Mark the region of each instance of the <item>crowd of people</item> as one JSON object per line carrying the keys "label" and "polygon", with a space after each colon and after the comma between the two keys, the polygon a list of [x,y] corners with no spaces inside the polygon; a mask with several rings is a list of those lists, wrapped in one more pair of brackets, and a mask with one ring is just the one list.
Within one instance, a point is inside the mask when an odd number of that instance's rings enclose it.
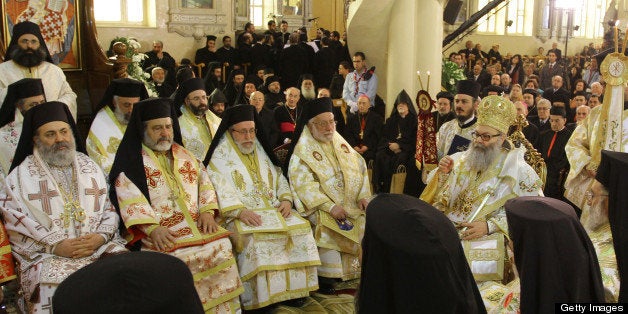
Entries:
{"label": "crowd of people", "polygon": [[[623,250],[613,248],[610,227],[617,186],[612,160],[622,161],[625,155],[609,155],[602,150],[626,151],[628,139],[620,128],[626,118],[623,101],[628,90],[622,85],[602,86],[596,58],[592,58],[582,81],[573,80],[573,92],[566,89],[572,80],[559,49],[550,50],[537,75],[519,54],[503,59],[495,47],[486,55],[468,41],[467,49],[450,57],[462,67],[476,59],[467,79],[458,82],[455,94],[440,91],[433,101],[427,92],[419,93],[417,105],[407,91],[401,90],[387,119],[377,92],[378,78],[363,52],[349,54],[338,33],[319,29],[316,40],[308,41],[304,29],[289,34],[283,21],[278,32],[273,21],[262,37],[249,22],[232,49],[227,35],[220,50],[215,47],[216,37],[208,36],[207,47],[197,50],[195,66],[178,66],[157,40],[143,65],[161,96],[149,98],[145,84],[129,78],[111,80],[85,141],[76,131],[76,96],[51,63],[37,25],[27,22],[17,23],[1,71],[13,71],[15,76],[0,82],[2,137],[0,208],[4,225],[0,282],[16,282],[22,293],[18,303],[25,313],[52,312],[53,307],[90,309],[97,304],[91,297],[73,298],[81,277],[108,270],[100,265],[113,258],[140,265],[143,256],[124,258],[112,256],[138,250],[160,252],[182,261],[193,276],[181,276],[193,297],[183,296],[192,312],[220,313],[269,311],[284,308],[305,312],[353,312],[354,300],[338,291],[356,295],[359,313],[402,312],[544,312],[556,302],[620,302],[618,261]],[[538,151],[546,166],[546,175],[529,163],[527,147]],[[517,145],[509,137],[519,124],[530,146]],[[145,304],[146,296],[132,294],[120,301],[122,306]],[[558,270],[555,260],[568,260],[571,266]],[[407,175],[395,189],[400,169]],[[546,242],[541,252],[529,243]],[[564,276],[537,278],[564,270]],[[564,253],[551,251],[564,244]],[[577,286],[577,294],[565,292]]]}

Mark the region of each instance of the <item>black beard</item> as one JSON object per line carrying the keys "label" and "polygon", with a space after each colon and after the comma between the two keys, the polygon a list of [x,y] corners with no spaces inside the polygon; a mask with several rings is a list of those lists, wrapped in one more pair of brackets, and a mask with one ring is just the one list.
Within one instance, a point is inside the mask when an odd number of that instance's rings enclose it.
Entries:
{"label": "black beard", "polygon": [[206,105],[202,105],[205,108],[201,108],[201,105],[195,106],[190,105],[190,109],[195,116],[200,116],[204,114],[208,110],[208,106]]}
{"label": "black beard", "polygon": [[43,62],[46,56],[44,50],[40,47],[39,49],[35,50],[29,48],[25,49],[21,49],[19,47],[13,51],[12,55],[12,59],[18,64],[25,67],[33,67],[37,66]]}

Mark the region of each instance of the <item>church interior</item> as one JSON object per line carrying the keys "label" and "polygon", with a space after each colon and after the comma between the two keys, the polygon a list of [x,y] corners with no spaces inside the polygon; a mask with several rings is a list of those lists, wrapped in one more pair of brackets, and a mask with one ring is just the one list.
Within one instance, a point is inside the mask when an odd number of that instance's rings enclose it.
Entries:
{"label": "church interior", "polygon": [[[413,151],[403,168],[405,184],[411,180],[419,182],[420,188],[413,186],[414,193],[407,193],[402,185],[400,193],[410,194],[435,205],[440,194],[431,192],[444,187],[438,171],[447,170],[448,179],[460,174],[449,154],[465,151],[476,142],[494,143],[499,141],[499,147],[509,151],[524,148],[516,161],[506,160],[500,166],[512,161],[513,169],[525,163],[526,177],[513,184],[521,196],[543,196],[543,185],[557,181],[560,188],[557,197],[567,202],[570,193],[578,194],[579,204],[568,202],[577,212],[567,214],[569,223],[575,225],[577,236],[588,233],[592,240],[583,240],[586,253],[600,256],[600,261],[591,262],[600,274],[591,275],[597,302],[628,302],[628,293],[620,294],[617,264],[621,264],[612,248],[611,229],[618,216],[604,212],[612,217],[594,226],[589,223],[593,218],[583,210],[597,195],[588,189],[598,170],[597,163],[592,170],[586,162],[579,164],[580,177],[570,174],[569,164],[558,170],[551,168],[550,153],[556,144],[565,160],[570,153],[582,160],[594,159],[600,164],[600,150],[617,146],[616,151],[626,152],[628,133],[618,133],[613,140],[601,141],[594,146],[598,151],[594,157],[581,155],[582,151],[565,149],[570,136],[578,134],[585,143],[600,125],[591,122],[588,131],[581,121],[589,114],[598,115],[628,130],[628,111],[616,100],[627,96],[628,60],[624,55],[628,40],[628,1],[622,0],[69,0],[61,1],[39,0],[1,0],[0,5],[3,15],[0,42],[0,57],[7,53],[13,27],[27,15],[29,20],[40,18],[42,31],[57,34],[45,43],[55,63],[61,68],[76,97],[78,133],[86,138],[94,119],[102,105],[101,101],[113,79],[131,77],[153,87],[151,72],[154,67],[143,68],[143,57],[157,45],[175,59],[176,67],[187,65],[202,79],[210,65],[198,62],[198,53],[212,40],[216,48],[221,48],[226,37],[232,37],[234,44],[250,31],[244,29],[252,24],[258,39],[268,37],[270,24],[277,28],[270,31],[271,38],[282,38],[286,47],[279,45],[278,51],[289,46],[287,39],[296,33],[306,34],[308,44],[320,52],[326,31],[340,34],[340,46],[346,48],[349,63],[364,62],[363,69],[376,77],[376,98],[368,98],[386,123],[398,117],[405,118],[407,111],[416,120],[411,133]],[[468,300],[482,296],[484,304],[469,312],[482,313],[485,305],[496,313],[515,313],[529,305],[529,300],[519,299],[524,293],[517,277],[516,268],[509,263],[517,258],[502,254],[497,261],[503,276],[491,279],[469,289]],[[477,201],[481,208],[495,206],[500,208],[485,224],[485,234],[498,234],[505,229],[506,222],[533,219],[516,210],[521,203],[512,204],[501,199],[486,203],[498,187],[490,189],[483,201],[472,191],[459,192],[470,206]],[[355,311],[353,296],[360,294],[358,280],[345,285],[337,285],[334,290],[348,292],[321,300],[342,313]],[[349,110],[357,116],[361,141],[365,127],[360,115],[360,101],[349,102],[342,93],[334,102],[346,119],[341,125],[349,127]],[[481,104],[485,110],[474,107],[466,120],[461,118],[465,110],[458,111],[458,94],[468,96],[472,102],[479,103],[478,95],[487,98]],[[428,117],[440,117],[440,98],[449,98],[450,124],[438,123],[435,132]],[[498,186],[505,181],[497,180],[498,172],[491,178],[486,178],[488,171],[471,172],[477,182],[467,182],[471,176],[459,179],[481,191],[481,177]],[[426,144],[416,143],[424,140],[435,146],[449,135],[446,151],[438,150],[438,156],[427,162]],[[546,108],[539,93],[545,92],[546,97],[562,88],[569,93],[565,101],[551,98]],[[570,192],[565,182],[573,182],[588,173],[587,187],[576,187]],[[464,128],[477,121],[494,127],[485,133]],[[513,115],[501,113],[505,103],[492,96],[496,94],[507,98],[513,110]],[[616,60],[615,73],[604,58],[614,47]],[[507,236],[489,239],[504,250],[510,240]],[[227,84],[232,77],[227,71],[231,65],[222,63],[222,82]],[[482,267],[471,264],[466,279],[483,278],[475,272]],[[462,232],[455,239],[463,238],[468,227],[463,220],[454,224]],[[605,108],[613,105],[616,111],[594,109],[595,105],[587,104],[590,100]],[[563,126],[554,130],[555,115],[564,117]],[[241,64],[245,72],[254,73],[251,62]],[[367,93],[358,93],[360,79],[355,82],[355,97],[360,98]],[[289,137],[279,152],[285,155],[291,142]],[[466,137],[461,149],[453,147],[458,138]],[[593,88],[596,82],[606,88],[606,92],[599,93]],[[242,310],[246,313],[271,313],[263,309]],[[546,74],[558,65],[563,72],[552,75]],[[393,135],[400,140],[403,132],[398,125]],[[244,130],[244,136],[255,136],[257,129]],[[371,183],[373,195],[389,192],[380,190]],[[581,118],[579,110],[581,105],[590,107]],[[336,126],[337,121],[322,121],[323,126]],[[360,308],[360,313],[377,313],[374,309]],[[530,135],[528,126],[535,123],[536,133]],[[562,86],[554,86],[555,76],[560,76]],[[290,312],[293,305],[289,304],[285,313],[303,313],[298,310]],[[42,12],[54,12],[54,16],[42,18]],[[296,120],[288,110],[293,123],[291,131],[295,131]],[[569,135],[558,135],[564,128],[570,129]],[[324,157],[315,151],[312,157],[319,160]],[[345,80],[335,67],[333,75]],[[281,29],[283,36],[276,36],[285,23],[288,29]],[[550,202],[541,204],[550,208],[556,204]],[[584,297],[576,302],[594,302]],[[518,114],[525,112],[521,118],[515,118],[514,111]],[[428,131],[442,135],[425,136]],[[200,97],[207,100],[211,91]],[[379,167],[369,163],[368,170]],[[554,102],[562,103],[557,111]],[[546,111],[546,119],[541,118],[542,111]],[[389,150],[398,153],[398,146]],[[611,199],[618,193],[611,190]],[[485,118],[490,109],[493,116]],[[610,257],[612,265],[604,264]],[[614,79],[604,83],[604,77]],[[544,303],[541,297],[534,302]],[[468,244],[464,250],[473,250]],[[371,162],[378,160],[373,154]],[[363,253],[359,248],[360,262]],[[511,273],[503,267],[514,269]],[[602,175],[610,176],[611,170]],[[399,305],[397,312],[404,312]],[[316,63],[310,68],[316,71]],[[504,127],[505,120],[511,123]],[[499,130],[495,135],[490,130]],[[597,229],[602,224],[605,229]]]}

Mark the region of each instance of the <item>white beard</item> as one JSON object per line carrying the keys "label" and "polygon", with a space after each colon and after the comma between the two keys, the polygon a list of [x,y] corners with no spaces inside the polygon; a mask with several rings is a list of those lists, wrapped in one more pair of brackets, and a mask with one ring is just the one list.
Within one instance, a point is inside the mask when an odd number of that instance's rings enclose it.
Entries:
{"label": "white beard", "polygon": [[304,89],[301,89],[301,95],[304,99],[309,100],[315,99],[316,98],[316,94],[314,90],[312,89],[308,90]]}
{"label": "white beard", "polygon": [[467,160],[468,164],[472,171],[477,172],[483,172],[487,170],[497,157],[501,151],[501,146],[497,142],[492,144],[488,147],[485,147],[481,144],[475,143],[471,143],[468,150],[469,152]]}
{"label": "white beard", "polygon": [[255,149],[255,141],[253,141],[253,145],[252,145],[249,147],[245,147],[242,143],[236,142],[235,143],[238,148],[242,154],[248,155],[253,153]]}

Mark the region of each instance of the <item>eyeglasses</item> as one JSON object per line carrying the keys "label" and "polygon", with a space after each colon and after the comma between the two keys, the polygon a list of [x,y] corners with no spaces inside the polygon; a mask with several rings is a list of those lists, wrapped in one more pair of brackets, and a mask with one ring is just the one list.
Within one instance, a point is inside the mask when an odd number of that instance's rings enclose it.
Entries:
{"label": "eyeglasses", "polygon": [[242,135],[246,135],[251,134],[251,135],[256,134],[257,129],[256,128],[252,128],[250,129],[244,129],[240,130],[232,129],[233,132],[236,132]]}
{"label": "eyeglasses", "polygon": [[549,111],[550,109],[551,108],[537,107],[537,111]]}
{"label": "eyeglasses", "polygon": [[492,138],[497,137],[502,135],[501,133],[495,134],[494,135],[486,133],[480,134],[476,132],[472,132],[471,134],[473,138],[473,139],[477,139],[478,137],[482,139],[482,141],[487,142],[491,140]]}
{"label": "eyeglasses", "polygon": [[203,100],[207,100],[208,98],[208,96],[204,95],[206,96],[196,96],[192,98],[187,97],[189,98],[187,99],[193,100],[191,101],[197,102]]}
{"label": "eyeglasses", "polygon": [[325,128],[332,125],[335,126],[337,123],[337,121],[331,120],[327,121],[313,122],[311,123],[315,125],[315,126]]}
{"label": "eyeglasses", "polygon": [[39,44],[39,40],[35,39],[30,39],[32,40],[26,39],[21,39],[23,40],[19,40],[19,43],[23,45],[27,45],[29,44],[34,45]]}

